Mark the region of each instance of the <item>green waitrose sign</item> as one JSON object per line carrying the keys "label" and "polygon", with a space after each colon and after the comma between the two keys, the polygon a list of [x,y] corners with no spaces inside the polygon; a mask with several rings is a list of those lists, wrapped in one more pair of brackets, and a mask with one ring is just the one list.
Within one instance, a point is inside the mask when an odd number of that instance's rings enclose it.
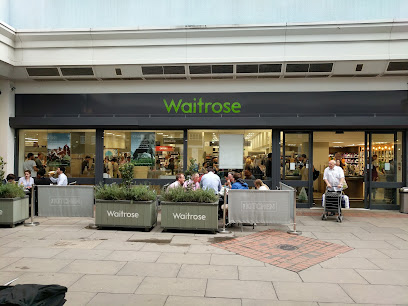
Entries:
{"label": "green waitrose sign", "polygon": [[182,98],[175,102],[173,98],[168,104],[167,99],[163,99],[164,104],[168,113],[176,113],[195,114],[200,113],[198,114],[204,113],[202,114],[215,113],[217,114],[222,113],[241,113],[241,104],[238,102],[203,102],[201,97],[197,100],[195,97],[192,102],[183,102]]}

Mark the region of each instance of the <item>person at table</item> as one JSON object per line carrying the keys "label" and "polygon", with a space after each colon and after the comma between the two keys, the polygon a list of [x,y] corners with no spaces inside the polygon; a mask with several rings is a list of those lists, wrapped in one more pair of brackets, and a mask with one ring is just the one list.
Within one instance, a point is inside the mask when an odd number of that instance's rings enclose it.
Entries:
{"label": "person at table", "polygon": [[34,177],[36,177],[38,169],[37,165],[34,159],[34,154],[32,153],[28,153],[27,155],[27,159],[23,164],[23,170],[29,170],[31,175]]}
{"label": "person at table", "polygon": [[8,174],[4,182],[6,184],[15,184],[16,182],[16,176],[14,174],[10,173],[11,174]]}
{"label": "person at table", "polygon": [[201,188],[204,189],[209,189],[213,190],[215,194],[218,194],[222,187],[220,177],[214,173],[214,169],[211,167],[208,168],[208,173],[202,176],[200,183]]}
{"label": "person at table", "polygon": [[34,184],[34,180],[31,176],[31,171],[29,170],[25,170],[24,172],[24,176],[19,179],[18,184],[23,186],[26,190],[30,189]]}
{"label": "person at table", "polygon": [[56,182],[57,186],[67,186],[68,184],[68,180],[66,175],[65,174],[65,167],[62,166],[58,168],[56,172],[58,176],[58,178],[53,178],[51,173],[49,174],[50,176],[50,180],[55,184]]}
{"label": "person at table", "polygon": [[199,184],[200,177],[198,173],[194,173],[189,180],[184,182],[183,186],[185,189],[189,189],[194,190],[200,189],[200,182]]}
{"label": "person at table", "polygon": [[176,181],[171,184],[167,187],[167,190],[176,188],[181,187],[183,187],[183,185],[185,181],[185,177],[183,173],[177,173],[176,176]]}
{"label": "person at table", "polygon": [[257,190],[270,190],[268,186],[261,181],[263,180],[258,179],[256,181],[255,179],[254,185]]}
{"label": "person at table", "polygon": [[248,184],[241,178],[241,174],[239,173],[234,173],[232,179],[229,183],[229,188],[232,189],[249,189],[248,186]]}
{"label": "person at table", "polygon": [[34,178],[35,185],[49,185],[51,184],[51,180],[50,179],[45,177],[45,173],[46,173],[45,169],[41,169],[37,172],[37,176],[38,177]]}

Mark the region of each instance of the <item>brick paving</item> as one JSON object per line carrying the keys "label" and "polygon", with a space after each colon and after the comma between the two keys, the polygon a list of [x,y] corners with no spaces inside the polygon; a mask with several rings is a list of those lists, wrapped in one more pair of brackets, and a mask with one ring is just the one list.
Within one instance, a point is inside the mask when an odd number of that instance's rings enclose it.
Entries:
{"label": "brick paving", "polygon": [[311,238],[287,234],[287,233],[275,230],[267,230],[235,239],[213,244],[213,246],[247,257],[282,268],[295,272],[298,272],[320,263],[341,254],[353,250],[350,247]]}

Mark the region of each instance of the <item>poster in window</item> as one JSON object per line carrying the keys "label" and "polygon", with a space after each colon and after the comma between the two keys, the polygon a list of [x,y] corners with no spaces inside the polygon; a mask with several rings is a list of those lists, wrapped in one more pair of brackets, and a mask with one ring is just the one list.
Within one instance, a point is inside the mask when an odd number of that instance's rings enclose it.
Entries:
{"label": "poster in window", "polygon": [[70,166],[71,158],[71,133],[48,133],[47,138],[47,163],[49,167]]}
{"label": "poster in window", "polygon": [[153,166],[155,159],[155,132],[131,132],[131,149],[132,163],[136,165],[143,166]]}

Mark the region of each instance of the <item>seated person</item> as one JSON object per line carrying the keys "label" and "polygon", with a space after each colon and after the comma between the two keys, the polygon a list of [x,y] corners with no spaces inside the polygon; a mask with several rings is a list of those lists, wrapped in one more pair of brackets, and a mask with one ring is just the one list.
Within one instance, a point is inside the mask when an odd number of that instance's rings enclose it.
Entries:
{"label": "seated person", "polygon": [[248,185],[243,179],[242,181],[241,174],[239,173],[234,173],[232,177],[232,180],[228,182],[229,188],[232,189],[249,189],[248,186]]}
{"label": "seated person", "polygon": [[245,170],[244,173],[245,179],[254,180],[256,179],[252,174],[250,170]]}
{"label": "seated person", "polygon": [[66,175],[65,174],[65,167],[61,166],[60,167],[56,169],[58,170],[56,172],[58,176],[58,178],[56,179],[52,177],[51,178],[52,173],[48,174],[50,175],[50,179],[52,182],[57,184],[57,186],[67,186],[68,184],[68,179]]}
{"label": "seated person", "polygon": [[200,184],[199,182],[200,178],[198,173],[194,173],[189,180],[184,182],[183,186],[185,189],[189,189],[194,190],[200,189]]}
{"label": "seated person", "polygon": [[14,184],[16,183],[15,179],[16,181],[16,176],[14,174],[10,173],[11,174],[8,174],[4,182],[6,184]]}
{"label": "seated person", "polygon": [[44,168],[42,168],[37,172],[37,176],[38,177],[34,178],[35,185],[49,185],[51,184],[51,180],[48,178],[44,177],[46,172]]}
{"label": "seated person", "polygon": [[214,169],[211,167],[208,168],[208,173],[202,176],[200,183],[202,189],[212,189],[216,195],[219,194],[220,191],[222,187],[221,185],[221,181],[219,177],[219,176],[214,173]]}
{"label": "seated person", "polygon": [[257,190],[270,190],[268,186],[263,183],[262,180],[258,179],[256,181],[255,179],[254,185]]}
{"label": "seated person", "polygon": [[25,170],[24,173],[24,177],[21,177],[18,182],[19,185],[23,185],[24,189],[29,189],[33,186],[34,182],[34,180],[31,176],[31,171],[29,170]]}
{"label": "seated person", "polygon": [[177,173],[176,176],[176,181],[171,184],[167,187],[167,190],[179,187],[183,187],[183,185],[185,181],[185,177],[183,173]]}

